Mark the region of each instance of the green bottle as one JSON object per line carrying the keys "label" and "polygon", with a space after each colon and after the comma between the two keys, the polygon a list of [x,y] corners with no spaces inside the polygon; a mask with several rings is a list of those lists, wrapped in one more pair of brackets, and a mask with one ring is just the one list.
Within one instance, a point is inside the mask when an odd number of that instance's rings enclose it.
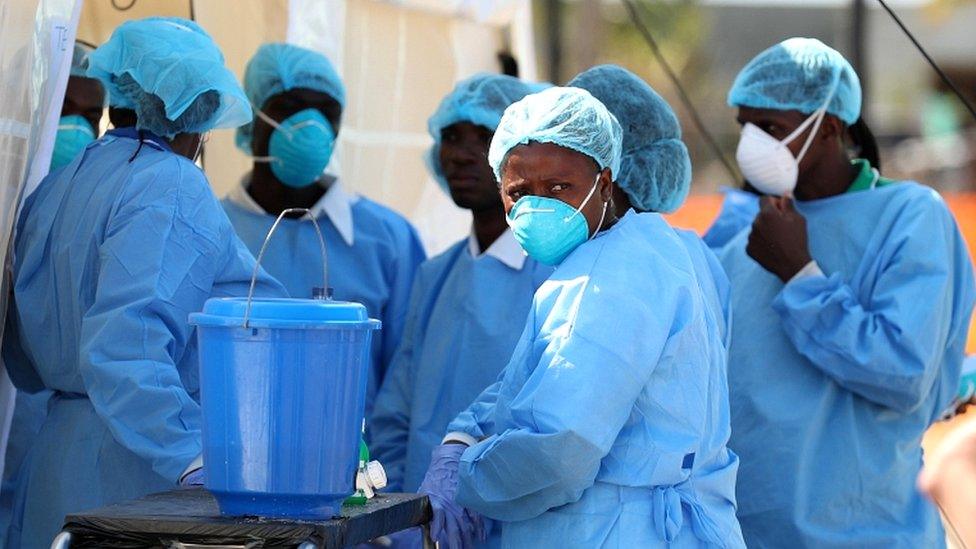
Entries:
{"label": "green bottle", "polygon": [[[357,478],[361,475],[365,474],[366,467],[370,460],[370,456],[368,448],[362,437],[360,441],[359,462],[357,472]],[[344,505],[362,506],[366,504],[369,498],[364,490],[359,486],[357,481],[357,489],[354,494],[345,500]]]}

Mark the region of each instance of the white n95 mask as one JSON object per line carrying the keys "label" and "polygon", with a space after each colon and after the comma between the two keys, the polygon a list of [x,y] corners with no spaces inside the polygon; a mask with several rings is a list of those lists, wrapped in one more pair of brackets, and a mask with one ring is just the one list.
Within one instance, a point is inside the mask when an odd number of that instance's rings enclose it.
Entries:
{"label": "white n95 mask", "polygon": [[[798,167],[818,132],[834,93],[832,89],[822,107],[810,116],[781,142],[752,123],[747,123],[743,126],[736,154],[736,159],[745,180],[763,194],[778,196],[791,196],[796,186],[798,177]],[[798,156],[794,158],[787,145],[800,136],[812,124],[813,126]]]}

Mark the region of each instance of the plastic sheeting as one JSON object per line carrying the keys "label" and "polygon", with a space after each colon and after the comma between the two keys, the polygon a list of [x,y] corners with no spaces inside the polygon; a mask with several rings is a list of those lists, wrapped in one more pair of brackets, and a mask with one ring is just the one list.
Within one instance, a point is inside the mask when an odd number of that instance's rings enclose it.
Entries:
{"label": "plastic sheeting", "polygon": [[[81,2],[74,0],[18,0],[0,4],[0,133],[0,255],[4,268],[0,282],[0,311],[6,311],[9,288],[9,250],[20,197],[32,191],[47,173],[69,71]],[[0,457],[5,456],[7,435],[14,405],[14,392],[4,369],[0,376]]]}

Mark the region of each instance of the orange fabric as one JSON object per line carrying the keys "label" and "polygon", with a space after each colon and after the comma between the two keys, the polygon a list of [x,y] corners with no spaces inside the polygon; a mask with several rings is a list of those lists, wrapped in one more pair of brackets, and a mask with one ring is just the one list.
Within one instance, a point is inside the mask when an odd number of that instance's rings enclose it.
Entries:
{"label": "orange fabric", "polygon": [[[674,226],[695,230],[700,234],[704,233],[718,214],[722,203],[722,194],[709,194],[707,195],[692,195],[678,211],[666,217]],[[976,193],[959,193],[943,195],[954,215],[962,233],[969,247],[971,257],[976,257]],[[970,324],[970,329],[967,350],[970,354],[976,352],[976,320]]]}

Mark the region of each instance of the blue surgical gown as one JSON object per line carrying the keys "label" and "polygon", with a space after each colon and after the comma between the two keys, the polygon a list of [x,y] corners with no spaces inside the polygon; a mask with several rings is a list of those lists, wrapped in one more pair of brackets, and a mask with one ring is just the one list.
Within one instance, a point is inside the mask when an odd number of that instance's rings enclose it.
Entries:
{"label": "blue surgical gown", "polygon": [[741,458],[737,494],[742,529],[749,547],[943,547],[944,535],[937,510],[916,491],[915,480],[922,463],[921,437],[957,392],[966,334],[974,299],[973,266],[950,211],[936,192],[914,183],[901,183],[881,188],[795,204],[807,221],[810,251],[825,275],[796,279],[785,285],[745,254],[749,231],[741,233],[718,254],[733,284],[733,333],[729,367],[733,433],[729,445]]}
{"label": "blue surgical gown", "polygon": [[[182,473],[201,452],[197,345],[187,318],[212,297],[246,295],[255,259],[237,238],[203,174],[191,161],[170,151],[165,142],[149,135],[140,150],[132,128],[113,132],[87,147],[70,165],[48,177],[25,202],[19,221],[14,251],[13,300],[9,309],[3,343],[3,359],[13,382],[23,391],[54,390],[48,414],[24,465],[8,541],[12,547],[48,547],[66,514],[111,504],[175,486]],[[256,294],[284,296],[284,288],[261,271]]]}
{"label": "blue surgical gown", "polygon": [[3,477],[0,486],[0,548],[7,546],[5,542],[13,511],[14,499],[24,460],[29,450],[40,431],[47,413],[47,406],[52,393],[49,389],[34,393],[16,390],[15,406],[10,428],[3,465]]}
{"label": "blue surgical gown", "polygon": [[702,238],[709,247],[718,250],[744,229],[751,226],[755,217],[759,210],[759,196],[754,193],[738,189],[724,188],[723,192],[724,196],[722,206],[718,216],[713,222]]}
{"label": "blue surgical gown", "polygon": [[390,491],[417,491],[424,477],[433,448],[441,443],[450,421],[494,382],[508,361],[522,330],[535,290],[552,272],[551,268],[527,258],[521,269],[516,269],[487,254],[477,257],[471,256],[466,239],[421,266],[414,284],[404,337],[380,391],[369,427],[371,431],[371,454],[386,467]]}
{"label": "blue surgical gown", "polygon": [[[326,214],[317,219],[327,250],[329,284],[334,290],[335,299],[360,303],[366,307],[370,316],[383,321],[380,337],[374,337],[367,391],[366,412],[369,417],[376,394],[402,335],[410,293],[417,267],[424,261],[425,255],[416,231],[402,216],[366,198],[359,198],[351,207],[353,223],[353,245],[348,245]],[[313,287],[322,287],[322,261],[319,241],[313,225],[307,220],[283,219],[262,258],[262,266],[272,275],[282,282],[293,297],[308,297]],[[251,211],[225,198],[222,203],[237,233],[256,256],[277,216]]]}
{"label": "blue surgical gown", "polygon": [[504,547],[663,547],[744,546],[735,516],[734,486],[738,459],[726,446],[730,427],[725,375],[727,354],[720,287],[725,280],[709,280],[705,247],[674,231],[659,214],[630,212],[611,229],[577,248],[536,292],[523,333],[502,376],[448,427],[485,440],[466,450],[461,459],[458,503],[504,523],[502,538]]}

